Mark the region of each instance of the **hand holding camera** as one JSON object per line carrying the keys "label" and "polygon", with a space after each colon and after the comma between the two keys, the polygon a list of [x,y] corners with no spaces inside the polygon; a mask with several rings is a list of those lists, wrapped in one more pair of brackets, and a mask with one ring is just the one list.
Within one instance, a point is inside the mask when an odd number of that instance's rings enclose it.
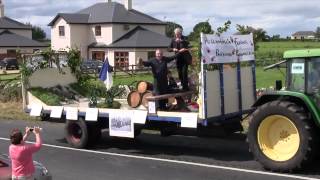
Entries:
{"label": "hand holding camera", "polygon": [[37,127],[32,127],[34,128],[28,127],[26,127],[26,133],[29,135],[31,132],[35,134],[39,134],[42,129],[43,128]]}

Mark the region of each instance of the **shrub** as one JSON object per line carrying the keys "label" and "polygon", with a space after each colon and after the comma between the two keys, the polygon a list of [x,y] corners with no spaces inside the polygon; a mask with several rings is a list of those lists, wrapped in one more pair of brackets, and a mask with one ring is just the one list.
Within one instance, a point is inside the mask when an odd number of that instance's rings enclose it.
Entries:
{"label": "shrub", "polygon": [[16,101],[20,101],[22,99],[21,86],[21,82],[17,81],[4,81],[0,82],[0,101],[3,102]]}
{"label": "shrub", "polygon": [[81,95],[86,97],[90,97],[92,93],[92,91],[96,91],[94,92],[97,97],[104,97],[106,92],[106,88],[102,81],[98,80],[99,79],[82,78],[82,80],[81,80],[76,83],[71,84],[70,86]]}
{"label": "shrub", "polygon": [[32,88],[28,90],[36,97],[46,104],[52,106],[57,106],[61,105],[61,101],[65,100],[63,98],[63,97],[57,95],[52,92],[48,89],[43,89],[45,88],[36,87],[38,88]]}

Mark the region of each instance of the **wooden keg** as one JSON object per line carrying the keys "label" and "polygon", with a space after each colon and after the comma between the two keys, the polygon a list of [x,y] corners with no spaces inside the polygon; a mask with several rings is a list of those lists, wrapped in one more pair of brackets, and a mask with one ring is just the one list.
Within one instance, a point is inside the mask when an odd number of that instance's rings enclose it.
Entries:
{"label": "wooden keg", "polygon": [[151,91],[147,91],[141,95],[142,99],[142,100],[141,104],[145,107],[147,108],[148,106],[148,100],[146,98],[154,95],[152,93]]}
{"label": "wooden keg", "polygon": [[152,83],[145,81],[139,81],[137,84],[137,91],[142,94],[149,90],[150,91],[154,90],[153,89],[153,87]]}
{"label": "wooden keg", "polygon": [[174,97],[169,97],[168,100],[168,105],[170,106],[174,106],[178,104],[177,99]]}
{"label": "wooden keg", "polygon": [[141,102],[141,94],[137,91],[131,91],[128,96],[127,99],[128,105],[133,108],[135,108],[139,106],[140,106]]}

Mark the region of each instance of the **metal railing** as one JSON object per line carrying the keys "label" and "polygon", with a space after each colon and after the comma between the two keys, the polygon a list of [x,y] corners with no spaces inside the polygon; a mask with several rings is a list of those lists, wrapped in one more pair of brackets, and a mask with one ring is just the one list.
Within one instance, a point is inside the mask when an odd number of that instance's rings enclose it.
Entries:
{"label": "metal railing", "polygon": [[[121,75],[126,75],[133,76],[138,74],[151,73],[151,67],[146,67],[139,65],[127,65],[125,66],[117,66],[113,67],[113,74],[114,76]],[[168,66],[169,70],[170,69],[176,68],[173,66]]]}

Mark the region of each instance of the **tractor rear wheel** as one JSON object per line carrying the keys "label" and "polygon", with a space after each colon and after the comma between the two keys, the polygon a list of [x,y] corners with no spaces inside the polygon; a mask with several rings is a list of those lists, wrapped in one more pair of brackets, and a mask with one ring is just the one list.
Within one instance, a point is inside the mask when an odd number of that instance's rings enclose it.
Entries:
{"label": "tractor rear wheel", "polygon": [[315,140],[314,126],[311,119],[309,119],[307,114],[303,107],[301,107],[294,103],[286,101],[272,101],[261,106],[251,115],[247,139],[250,150],[254,156],[266,169],[274,171],[285,172],[296,170],[309,163],[315,153],[315,149],[316,145]]}

